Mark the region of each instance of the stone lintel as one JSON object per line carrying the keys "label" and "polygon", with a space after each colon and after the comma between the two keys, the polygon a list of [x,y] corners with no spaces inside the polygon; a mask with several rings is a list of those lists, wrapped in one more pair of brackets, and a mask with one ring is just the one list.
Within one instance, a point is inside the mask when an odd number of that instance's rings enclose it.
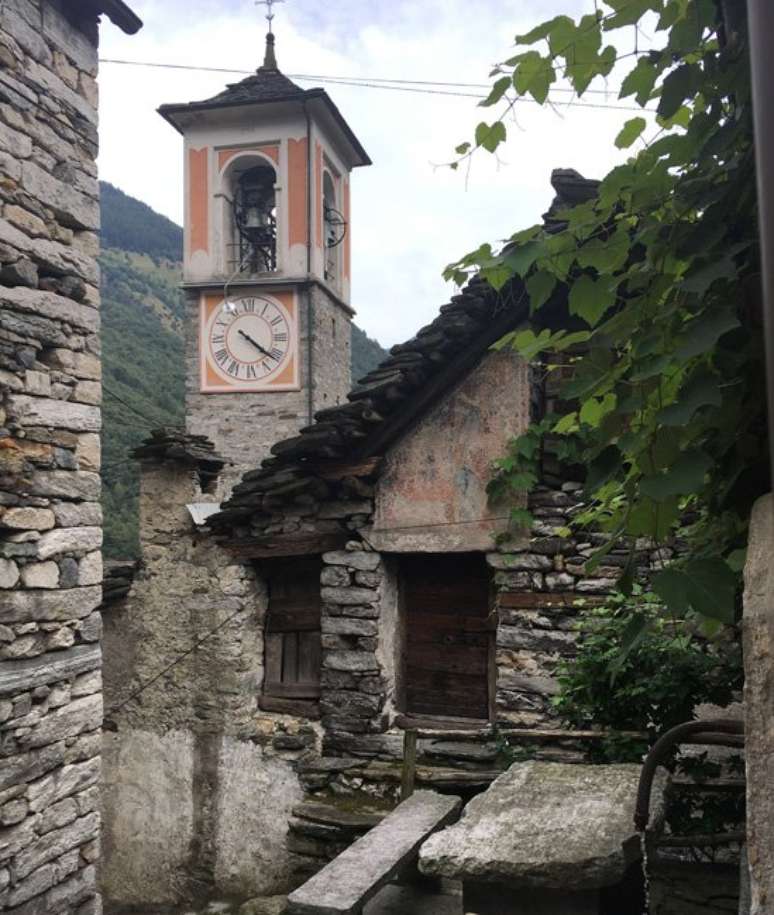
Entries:
{"label": "stone lintel", "polygon": [[61,681],[89,671],[97,669],[101,666],[102,658],[101,648],[97,643],[45,654],[34,658],[18,660],[6,660],[0,667],[0,695],[6,695]]}

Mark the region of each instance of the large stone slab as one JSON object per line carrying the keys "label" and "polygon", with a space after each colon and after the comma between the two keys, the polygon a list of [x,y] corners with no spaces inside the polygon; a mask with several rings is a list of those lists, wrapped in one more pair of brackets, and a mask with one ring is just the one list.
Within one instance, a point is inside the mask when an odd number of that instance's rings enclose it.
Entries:
{"label": "large stone slab", "polygon": [[[641,856],[640,838],[632,823],[641,766],[628,764],[596,766],[531,761],[514,765],[467,805],[460,822],[430,837],[420,850],[419,869],[427,875],[477,881],[496,881],[521,887],[590,889],[618,884],[628,867]],[[659,821],[667,775],[661,772],[654,785],[651,820]]]}
{"label": "large stone slab", "polygon": [[289,912],[293,915],[352,915],[361,911],[363,905],[404,866],[415,860],[418,849],[427,836],[453,820],[462,804],[460,798],[427,791],[419,791],[402,803],[377,826],[352,845],[289,897]]}

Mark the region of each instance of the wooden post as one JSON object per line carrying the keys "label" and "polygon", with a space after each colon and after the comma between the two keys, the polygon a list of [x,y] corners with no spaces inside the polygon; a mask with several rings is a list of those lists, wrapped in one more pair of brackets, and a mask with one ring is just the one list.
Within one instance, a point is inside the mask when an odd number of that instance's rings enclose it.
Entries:
{"label": "wooden post", "polygon": [[407,729],[404,733],[403,762],[401,785],[401,793],[400,798],[401,802],[407,799],[413,794],[415,781],[416,769],[416,757],[417,731],[414,729]]}

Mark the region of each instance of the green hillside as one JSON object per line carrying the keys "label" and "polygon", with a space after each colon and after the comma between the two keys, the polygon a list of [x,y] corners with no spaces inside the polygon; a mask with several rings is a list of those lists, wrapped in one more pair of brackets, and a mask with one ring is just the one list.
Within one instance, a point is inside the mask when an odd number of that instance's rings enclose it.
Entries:
{"label": "green hillside", "polygon": [[[182,229],[144,204],[103,181],[102,186],[102,239],[101,266],[103,373],[103,502],[105,517],[105,555],[109,558],[133,558],[138,553],[137,522],[138,473],[136,464],[127,455],[157,425],[182,425],[184,416],[183,307],[179,286],[181,269]],[[370,371],[386,354],[382,347],[354,325],[352,335],[352,376],[355,380]]]}

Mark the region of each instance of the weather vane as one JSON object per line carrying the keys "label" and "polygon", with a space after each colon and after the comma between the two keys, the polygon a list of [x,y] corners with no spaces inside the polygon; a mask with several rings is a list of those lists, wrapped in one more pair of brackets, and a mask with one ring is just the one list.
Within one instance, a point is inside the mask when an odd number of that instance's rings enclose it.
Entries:
{"label": "weather vane", "polygon": [[286,1],[284,0],[255,0],[255,4],[259,6],[261,5],[266,6],[267,10],[266,18],[269,26],[269,32],[273,32],[272,23],[275,16],[273,12],[273,7],[275,3],[281,3]]}

